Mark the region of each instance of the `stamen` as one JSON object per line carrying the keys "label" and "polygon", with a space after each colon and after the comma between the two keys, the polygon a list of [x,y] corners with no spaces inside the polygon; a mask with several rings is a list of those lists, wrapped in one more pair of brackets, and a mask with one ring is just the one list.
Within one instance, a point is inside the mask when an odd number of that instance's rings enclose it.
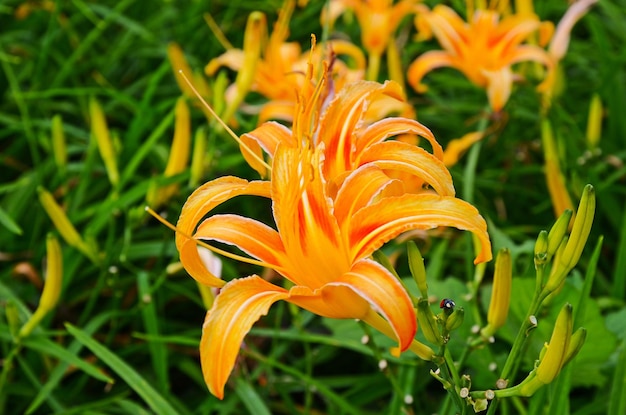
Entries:
{"label": "stamen", "polygon": [[205,248],[215,253],[237,261],[272,269],[278,272],[284,271],[284,268],[257,260],[241,256],[212,246],[201,240],[196,239],[189,235],[183,232],[174,225],[161,216],[148,206],[145,206],[145,210],[156,219],[170,229],[188,239],[193,240],[196,244]]}
{"label": "stamen", "polygon": [[243,148],[257,161],[265,167],[268,171],[272,170],[270,165],[261,157],[257,154],[245,144],[233,130],[223,121],[206,101],[199,93],[181,69],[179,73],[190,88],[200,101],[206,108],[216,119],[218,122],[239,145]]}

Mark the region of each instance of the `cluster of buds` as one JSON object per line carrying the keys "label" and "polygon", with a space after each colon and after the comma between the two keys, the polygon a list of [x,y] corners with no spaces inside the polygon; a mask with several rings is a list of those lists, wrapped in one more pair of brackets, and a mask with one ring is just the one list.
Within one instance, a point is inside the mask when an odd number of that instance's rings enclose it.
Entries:
{"label": "cluster of buds", "polygon": [[544,344],[534,368],[525,380],[515,387],[521,396],[531,396],[542,386],[551,383],[556,377],[567,363],[574,358],[584,343],[586,336],[586,329],[580,328],[573,333],[573,327],[572,306],[568,303],[563,306],[557,318],[549,343]]}
{"label": "cluster of buds", "polygon": [[414,242],[408,241],[408,254],[410,271],[420,291],[421,297],[416,301],[419,326],[427,341],[436,345],[441,346],[447,343],[450,337],[451,332],[461,326],[464,319],[464,311],[463,307],[457,307],[455,302],[451,299],[446,298],[442,299],[440,303],[441,313],[435,315],[430,306],[428,295],[426,277],[426,273],[422,256]]}

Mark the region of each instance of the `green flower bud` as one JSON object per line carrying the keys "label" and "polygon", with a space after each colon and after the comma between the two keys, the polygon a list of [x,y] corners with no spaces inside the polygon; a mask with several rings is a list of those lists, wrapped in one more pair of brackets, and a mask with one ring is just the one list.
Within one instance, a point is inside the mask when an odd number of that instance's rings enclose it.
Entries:
{"label": "green flower bud", "polygon": [[541,360],[536,370],[537,379],[545,384],[552,382],[556,377],[562,368],[569,345],[570,339],[572,335],[572,308],[571,304],[565,304],[558,315],[548,347],[544,357]]}
{"label": "green flower bud", "polygon": [[417,305],[417,313],[420,331],[421,331],[428,342],[439,345],[443,345],[443,340],[437,322],[437,320],[426,298],[419,298]]}
{"label": "green flower bud", "polygon": [[496,258],[493,286],[487,318],[488,325],[480,333],[487,338],[491,337],[496,331],[505,324],[508,315],[512,281],[512,267],[510,251],[506,248],[500,250]]}
{"label": "green flower bud", "polygon": [[423,258],[417,246],[413,241],[408,241],[407,246],[409,267],[413,277],[423,298],[428,298],[426,275],[426,272]]}

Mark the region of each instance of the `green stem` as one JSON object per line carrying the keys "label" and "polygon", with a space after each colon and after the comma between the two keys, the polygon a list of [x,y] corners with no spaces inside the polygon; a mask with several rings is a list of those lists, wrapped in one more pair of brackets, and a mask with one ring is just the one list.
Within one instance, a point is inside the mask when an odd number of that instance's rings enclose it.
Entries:
{"label": "green stem", "polygon": [[[474,144],[472,146],[469,151],[464,171],[463,194],[463,199],[469,203],[473,203],[474,199],[474,192],[476,173],[477,166],[481,148],[484,137]],[[476,131],[484,134],[489,124],[489,117],[486,116],[481,117]]]}
{"label": "green stem", "polygon": [[380,68],[381,56],[380,54],[373,54],[373,53],[369,55],[369,59],[366,79],[372,81],[377,81]]}

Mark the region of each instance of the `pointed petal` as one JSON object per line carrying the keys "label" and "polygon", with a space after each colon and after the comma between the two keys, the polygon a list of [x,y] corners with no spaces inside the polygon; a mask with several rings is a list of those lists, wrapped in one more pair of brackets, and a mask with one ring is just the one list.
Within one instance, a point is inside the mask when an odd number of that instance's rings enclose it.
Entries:
{"label": "pointed petal", "polygon": [[351,169],[351,154],[354,148],[354,132],[365,115],[370,104],[380,93],[392,97],[403,100],[403,92],[400,85],[392,81],[388,81],[383,84],[367,81],[359,81],[344,86],[330,104],[319,122],[320,127],[318,140],[325,143],[326,153],[325,167],[326,177],[333,178],[346,171]]}
{"label": "pointed petal", "polygon": [[272,101],[268,102],[264,105],[259,113],[259,117],[258,122],[262,123],[266,122],[270,120],[279,120],[291,123],[293,120],[293,114],[295,106],[294,101],[286,101]]}
{"label": "pointed petal", "polygon": [[272,194],[274,217],[290,263],[291,276],[298,279],[295,283],[313,288],[317,288],[330,281],[347,270],[350,266],[348,249],[340,233],[337,221],[333,214],[332,200],[326,196],[326,183],[321,171],[323,167],[323,156],[320,149],[316,150],[279,145],[275,154],[272,172]]}
{"label": "pointed petal", "polygon": [[189,197],[183,207],[177,223],[176,245],[181,257],[181,261],[189,274],[200,283],[211,286],[220,287],[224,285],[223,281],[210,274],[199,257],[195,240],[190,238],[201,219],[216,206],[238,195],[254,195],[270,197],[270,183],[261,181],[250,182],[233,176],[227,176],[206,183],[195,190]]}
{"label": "pointed petal", "polygon": [[586,14],[591,6],[595,4],[599,0],[579,0],[572,4],[558,24],[555,32],[549,46],[549,53],[559,61],[564,56],[567,51],[569,44],[571,31],[578,20]]}
{"label": "pointed petal", "polygon": [[344,285],[351,288],[360,296],[368,301],[376,311],[380,313],[390,324],[396,334],[401,350],[406,350],[414,338],[417,328],[417,320],[411,299],[398,279],[380,264],[368,259],[364,259],[355,263],[350,272],[346,273],[338,282],[328,285]]}
{"label": "pointed petal", "polygon": [[256,276],[233,280],[224,286],[217,297],[212,308],[207,314],[203,327],[200,345],[200,355],[203,375],[206,383],[211,393],[220,399],[224,397],[224,386],[232,370],[242,342],[254,323],[262,316],[267,314],[269,307],[278,300],[285,299],[288,295],[287,291],[268,282]]}
{"label": "pointed petal", "polygon": [[343,183],[339,190],[335,199],[334,213],[338,222],[343,229],[346,224],[355,212],[371,203],[377,198],[384,194],[389,196],[394,195],[399,195],[404,193],[404,187],[401,181],[392,179],[388,176],[378,167],[371,163],[360,167],[349,175]]}
{"label": "pointed petal", "polygon": [[466,134],[462,137],[458,139],[454,139],[449,142],[444,152],[444,156],[443,161],[446,167],[450,167],[456,164],[461,156],[476,142],[482,139],[485,133],[479,132],[472,132]]}
{"label": "pointed petal", "polygon": [[429,72],[434,69],[444,67],[455,67],[455,62],[453,58],[448,52],[435,50],[424,53],[410,65],[407,74],[407,82],[419,93],[425,93],[427,90],[427,86],[421,83],[423,77]]}
{"label": "pointed petal", "polygon": [[225,66],[232,70],[237,71],[241,69],[243,65],[244,59],[244,55],[243,50],[239,49],[232,49],[227,51],[221,55],[211,60],[205,67],[204,71],[207,76],[213,76],[217,71],[220,67]]}
{"label": "pointed petal", "polygon": [[258,143],[267,154],[273,157],[279,143],[284,142],[291,146],[295,146],[295,141],[292,135],[292,131],[288,128],[281,124],[276,122],[271,121],[265,123],[248,133],[243,134],[241,137],[243,139],[252,140]]}
{"label": "pointed petal", "polygon": [[509,66],[506,66],[496,71],[483,71],[483,75],[488,79],[487,92],[489,103],[494,112],[499,112],[504,106],[510,97],[513,80],[513,74]]}
{"label": "pointed petal", "polygon": [[280,236],[277,231],[262,223],[252,219],[237,215],[226,214],[212,216],[202,222],[194,235],[194,239],[211,240],[217,241],[237,247],[251,256],[267,264],[267,266],[274,269],[282,267],[285,262],[285,251]]}
{"label": "pointed petal", "polygon": [[404,134],[415,134],[425,138],[432,145],[433,153],[439,160],[443,159],[443,151],[441,146],[436,140],[431,131],[424,125],[414,120],[400,117],[389,117],[376,122],[370,125],[358,134],[356,145],[356,155],[360,154],[367,148],[373,144],[387,140],[388,138]]}
{"label": "pointed petal", "polygon": [[453,196],[455,192],[451,176],[448,170],[441,160],[419,147],[402,142],[396,141],[387,141],[370,146],[366,151],[365,150],[358,161],[359,165],[370,163],[374,163],[383,170],[394,170],[404,172],[411,174],[433,188],[437,193],[443,196]]}
{"label": "pointed petal", "polygon": [[555,68],[556,64],[553,57],[550,55],[543,49],[533,45],[523,45],[518,47],[512,57],[511,64],[524,61],[536,61],[546,66],[547,72],[543,82],[536,88],[540,91],[550,90],[555,80]]}
{"label": "pointed petal", "polygon": [[472,231],[481,241],[482,248],[480,254],[475,258],[475,263],[489,261],[492,257],[490,241],[485,220],[480,215],[475,207],[460,199],[429,194],[407,194],[402,196],[386,198],[375,204],[366,207],[357,212],[352,219],[352,228],[350,232],[350,245],[355,259],[367,257],[386,242],[403,232],[414,229],[431,229],[441,226],[452,226],[462,230]]}

